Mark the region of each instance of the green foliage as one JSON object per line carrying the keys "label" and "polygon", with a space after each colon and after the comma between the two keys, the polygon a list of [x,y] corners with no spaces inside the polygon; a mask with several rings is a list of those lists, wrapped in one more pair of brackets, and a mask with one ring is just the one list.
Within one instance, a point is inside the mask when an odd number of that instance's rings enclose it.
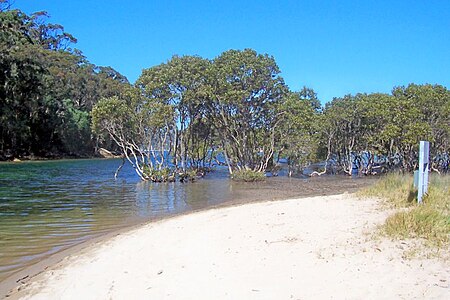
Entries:
{"label": "green foliage", "polygon": [[[279,135],[278,152],[279,156],[287,158],[290,169],[295,169],[299,170],[309,163],[316,160],[320,138],[318,130],[320,116],[317,104],[318,100],[315,98],[315,94],[312,90],[304,88],[301,93],[290,93],[284,100],[279,109],[282,115],[278,129]],[[313,99],[305,98],[310,94]]]}
{"label": "green foliage", "polygon": [[195,169],[191,169],[182,172],[178,174],[178,179],[179,177],[180,182],[195,181],[197,177],[197,172]]}
{"label": "green foliage", "polygon": [[333,158],[345,173],[350,173],[353,163],[360,163],[362,173],[372,174],[375,162],[379,163],[386,169],[398,169],[412,172],[417,167],[418,157],[418,145],[420,140],[427,140],[431,142],[431,156],[433,160],[433,167],[445,172],[449,161],[448,154],[450,133],[449,129],[450,109],[450,91],[439,85],[419,85],[411,84],[406,87],[395,87],[391,95],[383,94],[357,94],[356,96],[348,95],[342,98],[336,98],[326,105],[324,112],[324,120],[322,128],[323,141],[329,141],[329,145],[322,144],[322,147],[327,147]]}
{"label": "green foliage", "polygon": [[[59,134],[61,138],[62,142],[65,146],[66,150],[70,153],[75,153],[79,152],[88,153],[90,150],[90,144],[91,134],[89,113],[75,108],[71,100],[63,100],[64,108],[61,112],[61,116],[62,124],[59,129],[60,130]],[[82,143],[80,146],[80,142]]]}
{"label": "green foliage", "polygon": [[147,178],[153,182],[171,182],[175,181],[175,175],[174,171],[169,168],[164,168],[159,170],[149,167],[151,166],[146,165],[145,167],[144,165],[144,177]]}
{"label": "green foliage", "polygon": [[9,1],[0,1],[0,160],[30,155],[47,156],[92,154],[96,146],[119,149],[135,167],[140,177],[145,179],[142,166],[148,164],[157,171],[173,165],[185,172],[190,168],[208,167],[216,154],[224,154],[230,172],[246,168],[260,173],[274,167],[273,156],[288,158],[290,170],[300,170],[311,162],[325,159],[334,171],[350,174],[354,165],[358,166],[359,172],[367,175],[394,169],[412,172],[417,166],[418,142],[425,139],[431,142],[432,169],[448,172],[450,142],[450,91],[439,85],[411,85],[394,88],[391,94],[358,94],[335,98],[322,109],[315,90],[305,87],[297,92],[291,92],[284,82],[274,58],[266,54],[259,54],[252,49],[228,50],[211,60],[195,56],[174,56],[167,62],[144,70],[134,86],[130,85],[125,77],[110,67],[93,66],[77,49],[70,48],[77,40],[60,25],[49,23],[45,11],[28,15],[18,10],[12,10]]}
{"label": "green foliage", "polygon": [[128,83],[125,78],[110,68],[97,67],[91,64],[82,56],[80,51],[68,47],[77,40],[64,30],[63,26],[46,22],[48,17],[44,11],[28,15],[19,10],[12,10],[8,1],[1,1],[0,6],[0,144],[0,159],[37,155],[38,156],[85,155],[93,153],[95,141],[91,138],[89,113],[95,103],[103,96],[119,95]]}
{"label": "green foliage", "polygon": [[287,90],[282,79],[279,75],[279,70],[273,58],[266,55],[261,55],[250,49],[241,51],[235,50],[226,51],[212,61],[194,56],[175,56],[166,63],[144,70],[136,85],[141,90],[146,102],[171,107],[173,111],[172,118],[165,118],[171,130],[166,141],[166,149],[169,149],[175,165],[185,170],[187,166],[204,167],[212,158],[213,149],[225,153],[230,171],[242,167],[264,171],[272,159],[275,148],[276,128],[280,117],[279,107]]}
{"label": "green foliage", "polygon": [[173,168],[166,167],[161,169],[157,169],[149,165],[143,165],[143,177],[147,180],[157,183],[168,182],[174,182],[178,180],[180,182],[189,182],[187,181],[194,182],[197,178],[197,170],[193,169],[188,169],[184,171],[178,172]]}
{"label": "green foliage", "polygon": [[[197,167],[205,166],[212,161],[212,153],[223,153],[231,174],[238,169],[249,169],[260,172],[274,167],[273,160],[274,154],[288,159],[290,171],[300,170],[310,163],[323,159],[327,160],[326,169],[330,164],[334,171],[351,174],[354,165],[359,166],[359,172],[368,175],[391,169],[410,171],[417,166],[417,144],[420,139],[432,140],[433,167],[444,170],[448,160],[449,116],[449,91],[442,86],[418,85],[395,88],[392,94],[359,94],[335,98],[322,109],[314,91],[305,87],[300,92],[289,92],[272,56],[258,54],[252,49],[226,51],[213,60],[208,60],[195,56],[175,56],[166,63],[144,70],[134,89],[130,89],[119,99],[131,109],[123,116],[117,116],[111,106],[104,115],[110,121],[102,125],[95,119],[93,123],[97,134],[100,125],[127,155],[145,158],[156,149],[160,155],[153,160],[162,167],[172,164],[184,171],[190,166]],[[163,158],[160,153],[167,153],[171,161]]]}
{"label": "green foliage", "polygon": [[195,56],[174,56],[171,60],[166,63],[144,70],[136,84],[142,91],[145,97],[152,101],[154,104],[163,105],[172,110],[171,116],[166,115],[163,120],[170,122],[173,129],[174,136],[170,137],[170,141],[176,145],[172,150],[172,154],[174,158],[174,163],[185,170],[188,164],[199,166],[205,163],[207,150],[211,148],[213,143],[212,136],[211,120],[205,117],[205,102],[208,101],[207,91],[208,87],[207,83],[211,61]]}
{"label": "green foliage", "polygon": [[229,167],[233,169],[239,166],[252,169],[256,171],[264,171],[272,159],[275,148],[275,132],[281,115],[278,109],[287,91],[283,78],[279,75],[280,71],[273,57],[266,55],[257,54],[254,50],[246,49],[242,51],[234,50],[226,51],[214,60],[213,67],[214,73],[211,84],[211,98],[207,105],[208,112],[213,121],[213,125],[221,142],[223,151],[227,154]]}
{"label": "green foliage", "polygon": [[310,107],[316,112],[321,112],[322,110],[322,106],[318,98],[317,97],[317,93],[312,89],[305,86],[298,92],[294,92],[294,96],[295,95],[300,99],[309,103]]}
{"label": "green foliage", "polygon": [[248,169],[240,169],[242,170],[238,170],[234,171],[231,177],[233,180],[238,181],[251,182],[264,181],[266,178],[264,172],[256,171]]}
{"label": "green foliage", "polygon": [[[99,101],[94,107],[91,114],[92,118],[92,124],[94,132],[104,139],[108,137],[112,139],[120,149],[127,160],[134,168],[141,179],[148,180],[154,174],[149,172],[154,170],[159,171],[170,167],[170,162],[168,157],[172,156],[166,150],[171,148],[173,128],[173,109],[170,105],[146,98],[141,95],[138,89],[134,88],[129,88],[126,92],[126,100],[116,97],[104,98]],[[155,176],[160,177],[157,173]]]}
{"label": "green foliage", "polygon": [[92,127],[94,132],[98,134],[107,133],[111,131],[117,132],[117,135],[128,135],[131,127],[131,122],[134,120],[129,117],[131,114],[131,110],[125,100],[122,100],[115,96],[114,97],[101,99],[93,108],[91,113],[92,119]]}

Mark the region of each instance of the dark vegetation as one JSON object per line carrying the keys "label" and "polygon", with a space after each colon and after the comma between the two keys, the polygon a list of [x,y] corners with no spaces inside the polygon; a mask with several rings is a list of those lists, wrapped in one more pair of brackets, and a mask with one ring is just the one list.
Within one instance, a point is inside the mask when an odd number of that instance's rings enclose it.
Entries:
{"label": "dark vegetation", "polygon": [[61,25],[47,23],[48,16],[44,11],[28,15],[18,10],[10,9],[8,1],[2,0],[0,4],[0,159],[32,157],[93,156],[96,145],[96,138],[92,136],[90,125],[91,121],[90,112],[93,106],[101,98],[119,94],[129,84],[126,78],[110,67],[101,67],[91,64],[80,51],[71,47],[76,42],[76,38],[66,32]]}
{"label": "dark vegetation", "polygon": [[276,171],[278,158],[287,159],[290,174],[297,173],[313,162],[326,161],[325,167],[314,174],[359,172],[368,175],[392,170],[413,171],[417,166],[419,140],[429,140],[431,144],[432,170],[447,172],[449,164],[450,106],[450,92],[445,86],[425,84],[394,87],[391,94],[358,94],[335,98],[323,107],[312,89],[305,87],[299,92],[291,91],[284,82],[274,58],[266,54],[259,54],[250,49],[226,51],[212,60],[196,56],[175,56],[167,62],[144,70],[134,85],[129,84],[127,79],[110,67],[99,67],[89,63],[79,50],[70,47],[77,41],[59,25],[46,23],[47,15],[42,11],[29,16],[18,10],[10,9],[6,0],[0,0],[0,48],[0,159],[31,157],[92,156],[100,146],[121,153],[126,161],[132,164],[140,178],[159,182],[178,180],[186,181],[205,174],[215,163],[227,165],[232,178],[248,181],[263,179],[265,171]]}

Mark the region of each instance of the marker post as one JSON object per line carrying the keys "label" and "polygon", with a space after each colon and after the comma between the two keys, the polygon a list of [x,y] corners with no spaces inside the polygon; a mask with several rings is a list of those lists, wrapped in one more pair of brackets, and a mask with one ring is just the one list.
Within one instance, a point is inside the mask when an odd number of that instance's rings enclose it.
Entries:
{"label": "marker post", "polygon": [[427,141],[420,141],[419,152],[419,160],[418,183],[418,195],[417,199],[419,204],[421,204],[422,203],[423,195],[427,193],[428,191],[429,164],[429,142]]}

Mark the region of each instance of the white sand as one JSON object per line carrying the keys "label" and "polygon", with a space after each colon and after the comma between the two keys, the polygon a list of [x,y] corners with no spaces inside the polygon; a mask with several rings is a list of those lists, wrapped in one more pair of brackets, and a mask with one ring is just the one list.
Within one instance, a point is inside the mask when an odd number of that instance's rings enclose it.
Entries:
{"label": "white sand", "polygon": [[252,204],[206,211],[178,217],[150,224],[92,246],[70,257],[31,280],[19,293],[15,292],[11,298],[23,297],[34,299],[415,299],[450,299],[450,267],[448,262],[428,259],[402,260],[402,243],[372,239],[369,234],[386,218],[387,212],[379,209],[376,200],[359,200],[350,195],[338,195]]}

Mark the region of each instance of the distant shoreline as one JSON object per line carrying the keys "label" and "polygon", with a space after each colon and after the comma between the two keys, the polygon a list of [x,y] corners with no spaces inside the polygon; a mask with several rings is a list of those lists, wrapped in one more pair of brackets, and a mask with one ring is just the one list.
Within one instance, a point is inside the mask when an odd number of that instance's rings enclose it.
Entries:
{"label": "distant shoreline", "polygon": [[34,157],[32,158],[28,157],[16,158],[12,159],[0,160],[0,164],[3,163],[11,163],[30,162],[38,162],[66,160],[79,160],[100,159],[118,159],[116,158],[107,158],[99,156],[61,156],[59,157]]}

